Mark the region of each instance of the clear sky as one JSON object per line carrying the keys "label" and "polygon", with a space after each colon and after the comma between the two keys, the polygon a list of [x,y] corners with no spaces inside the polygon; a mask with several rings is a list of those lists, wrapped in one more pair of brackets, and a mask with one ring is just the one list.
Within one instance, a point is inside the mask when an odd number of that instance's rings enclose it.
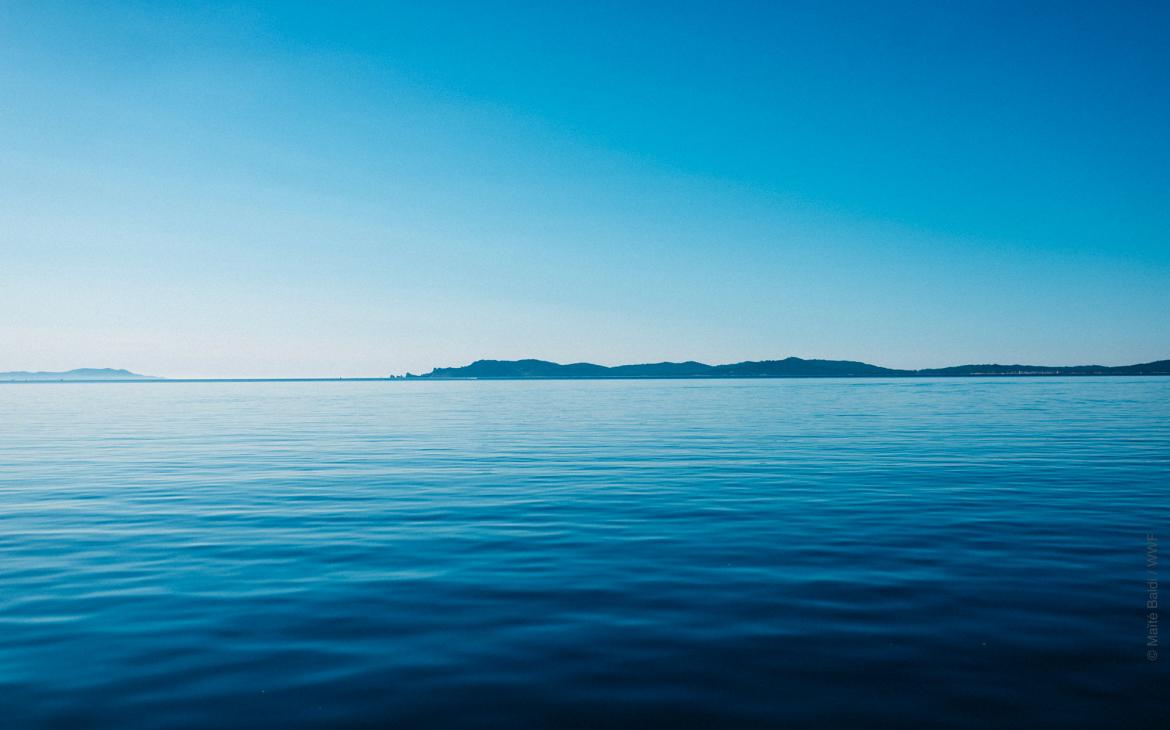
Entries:
{"label": "clear sky", "polygon": [[334,376],[418,372],[484,357],[613,363],[693,359],[716,362],[796,356],[860,359],[888,366],[923,367],[971,362],[1126,363],[1170,358],[1170,2],[610,2],[298,4],[7,2],[0,13],[0,370],[117,367],[170,376]]}

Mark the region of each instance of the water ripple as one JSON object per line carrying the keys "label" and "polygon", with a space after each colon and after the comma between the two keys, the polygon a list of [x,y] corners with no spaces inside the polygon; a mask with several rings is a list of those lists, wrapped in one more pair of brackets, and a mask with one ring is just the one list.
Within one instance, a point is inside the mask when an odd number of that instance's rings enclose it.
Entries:
{"label": "water ripple", "polygon": [[69,384],[0,387],[0,723],[5,727],[716,727],[1120,727],[1169,723],[1166,660],[1145,660],[1145,535],[1170,536],[1170,379],[1124,378],[985,379],[981,380]]}

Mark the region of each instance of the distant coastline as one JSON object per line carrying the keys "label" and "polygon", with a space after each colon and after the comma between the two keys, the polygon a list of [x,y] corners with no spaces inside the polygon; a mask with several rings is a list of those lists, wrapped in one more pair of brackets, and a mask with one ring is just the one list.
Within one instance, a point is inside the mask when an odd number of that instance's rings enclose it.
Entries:
{"label": "distant coastline", "polygon": [[364,377],[212,378],[170,378],[138,374],[127,370],[106,368],[83,368],[60,372],[34,371],[0,372],[0,383],[51,383],[58,382],[91,383],[142,382],[154,383],[209,382],[361,382],[423,380],[655,379],[820,378],[917,377],[989,377],[1116,376],[1170,376],[1170,360],[1120,366],[1081,365],[1067,366],[978,364],[913,370],[887,368],[858,361],[807,359],[791,357],[780,360],[747,361],[721,365],[710,365],[693,361],[606,366],[589,363],[562,364],[536,359],[508,360],[478,360],[466,366],[433,369],[429,373]]}
{"label": "distant coastline", "polygon": [[42,371],[18,371],[0,372],[0,382],[46,382],[79,381],[93,382],[106,381],[122,381],[163,380],[153,376],[143,375],[122,369],[104,368],[80,368],[72,370],[56,372]]}
{"label": "distant coastline", "polygon": [[1080,365],[1076,366],[1050,366],[983,364],[914,370],[892,369],[857,361],[806,359],[791,357],[781,360],[749,361],[720,365],[709,365],[693,361],[609,366],[586,363],[561,364],[535,359],[513,360],[479,360],[463,367],[437,368],[423,375],[406,374],[405,379],[459,380],[470,379],[671,379],[869,377],[993,377],[1016,376],[1109,376],[1170,375],[1170,360],[1123,366]]}

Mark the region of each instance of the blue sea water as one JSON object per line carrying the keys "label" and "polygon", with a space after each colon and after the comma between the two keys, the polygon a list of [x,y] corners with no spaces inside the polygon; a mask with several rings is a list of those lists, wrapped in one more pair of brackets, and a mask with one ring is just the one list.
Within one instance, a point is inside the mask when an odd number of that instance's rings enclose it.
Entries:
{"label": "blue sea water", "polygon": [[0,727],[262,727],[1170,727],[1170,652],[1153,660],[1147,645],[1148,535],[1170,543],[1170,378],[1007,378],[993,379],[46,384],[0,385]]}

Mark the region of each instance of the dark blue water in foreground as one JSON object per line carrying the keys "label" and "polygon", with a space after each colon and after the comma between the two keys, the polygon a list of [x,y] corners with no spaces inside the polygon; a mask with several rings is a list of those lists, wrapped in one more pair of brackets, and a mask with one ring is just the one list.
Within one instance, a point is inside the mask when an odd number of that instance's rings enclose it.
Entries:
{"label": "dark blue water in foreground", "polygon": [[804,727],[1170,727],[1170,656],[1147,657],[1147,533],[1170,544],[1170,378],[364,383],[37,384],[0,386],[0,727],[648,727],[782,726]]}

